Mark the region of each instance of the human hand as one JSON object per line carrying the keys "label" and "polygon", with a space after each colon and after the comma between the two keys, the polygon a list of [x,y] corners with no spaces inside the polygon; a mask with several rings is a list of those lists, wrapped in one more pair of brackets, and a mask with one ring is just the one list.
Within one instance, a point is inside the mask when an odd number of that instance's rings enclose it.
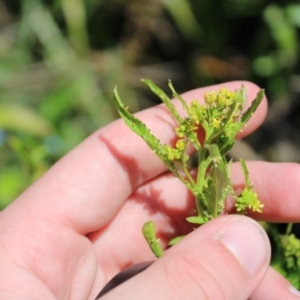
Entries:
{"label": "human hand", "polygon": [[[185,222],[185,216],[189,215],[194,203],[191,196],[180,182],[170,174],[163,172],[167,169],[149,148],[125,126],[122,120],[118,120],[95,133],[56,164],[42,177],[0,214],[0,295],[4,299],[94,299],[106,282],[122,269],[137,262],[152,260],[153,256],[141,234],[142,225],[151,218],[155,221],[162,242],[165,246],[170,237],[191,231],[190,225]],[[266,236],[259,226],[248,218],[240,216],[223,216],[195,230],[182,241],[170,249],[155,263],[146,270],[104,296],[103,299],[244,299],[299,299],[289,291],[289,283],[269,267],[270,247]],[[262,214],[251,216],[270,221],[299,222],[300,217],[297,200],[300,171],[297,164],[275,164],[259,162],[248,162],[247,166],[259,197],[265,206]],[[165,144],[174,141],[174,122],[163,105],[140,112],[138,115]],[[250,133],[262,122],[266,112],[266,101],[264,101],[243,131],[241,137]],[[237,190],[243,185],[243,177],[239,166],[233,165],[232,180]],[[184,95],[185,99],[201,99],[204,92],[218,87],[210,87],[189,92]],[[248,89],[249,99],[253,99],[258,89],[254,84],[243,82]],[[231,90],[241,86],[241,82],[223,84]]]}

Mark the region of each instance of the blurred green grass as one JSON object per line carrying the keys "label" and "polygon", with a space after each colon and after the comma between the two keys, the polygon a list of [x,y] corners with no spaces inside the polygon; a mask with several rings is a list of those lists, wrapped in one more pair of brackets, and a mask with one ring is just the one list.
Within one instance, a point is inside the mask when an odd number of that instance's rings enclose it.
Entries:
{"label": "blurred green grass", "polygon": [[112,103],[112,90],[116,84],[132,112],[155,104],[157,100],[152,98],[139,81],[142,77],[151,79],[165,89],[168,78],[172,80],[179,92],[209,84],[242,79],[253,81],[266,89],[271,103],[289,101],[291,93],[299,95],[299,48],[300,4],[295,1],[229,0],[216,0],[127,0],[61,0],[45,1],[37,0],[15,1],[1,0],[0,6],[0,209],[4,208],[28,186],[46,171],[51,165],[95,130],[118,118]]}

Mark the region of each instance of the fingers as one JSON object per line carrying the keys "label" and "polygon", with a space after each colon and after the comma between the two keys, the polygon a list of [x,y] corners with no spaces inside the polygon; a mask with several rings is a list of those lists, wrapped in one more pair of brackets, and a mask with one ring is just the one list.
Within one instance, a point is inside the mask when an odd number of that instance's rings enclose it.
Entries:
{"label": "fingers", "polygon": [[273,269],[269,268],[265,276],[260,284],[248,300],[260,300],[262,299],[267,300],[282,299],[289,300],[293,300],[300,299],[300,292],[295,289],[287,280]]}
{"label": "fingers", "polygon": [[[194,214],[195,204],[194,197],[178,179],[169,173],[160,176],[137,189],[129,198],[118,213],[117,217],[105,230],[90,236],[98,255],[98,259],[104,270],[112,276],[130,263],[154,259],[141,234],[141,229],[144,223],[150,220],[154,221],[157,228],[158,236],[163,247],[166,247],[169,241],[176,236],[188,234],[196,226],[187,222],[186,218]],[[248,214],[255,219],[282,222],[300,222],[300,201],[298,196],[300,192],[300,187],[298,183],[300,179],[300,166],[296,164],[284,163],[280,164],[260,162],[247,162],[251,180],[260,200],[264,205],[263,213]],[[235,162],[232,167],[232,180],[237,194],[244,186],[244,179],[240,164]],[[111,253],[117,251],[122,248],[122,254],[117,261],[112,260]],[[129,244],[128,241],[135,241]],[[117,253],[113,256],[117,258]],[[230,211],[230,206],[227,211]]]}
{"label": "fingers", "polygon": [[114,219],[102,230],[91,233],[87,236],[93,244],[99,264],[110,279],[114,275],[133,263],[144,261],[154,260],[155,258],[144,238],[142,234],[142,227],[148,220],[153,220],[157,229],[157,235],[163,248],[166,248],[169,241],[176,236],[190,233],[196,225],[187,222],[185,218],[192,214],[195,206],[193,197],[181,182],[171,174],[163,175],[149,183],[138,189],[133,193],[122,207]]}
{"label": "fingers", "polygon": [[171,248],[156,262],[144,271],[116,288],[104,296],[102,300],[115,299],[221,299],[247,299],[261,282],[267,270],[270,259],[270,245],[266,234],[258,224],[249,218],[240,216],[223,216],[208,223],[193,232],[180,242]]}
{"label": "fingers", "polygon": [[[154,220],[160,234],[159,237],[165,246],[174,235],[188,234],[192,229],[186,218],[194,214],[195,206],[195,201],[193,196],[181,182],[171,174],[167,173],[160,176],[149,182],[136,190],[118,213],[118,217],[106,230],[106,232],[101,234],[101,243],[99,240],[99,247],[103,247],[103,241],[107,239],[106,244],[111,246],[112,242],[110,236],[118,237],[115,242],[115,248],[122,244],[125,249],[127,239],[134,240],[139,249],[145,243],[140,233],[140,229],[144,223],[150,220]],[[276,222],[300,222],[300,201],[298,196],[300,193],[300,164],[282,163],[250,162],[247,163],[251,181],[254,185],[254,189],[264,206],[262,213],[252,213],[248,212],[248,215],[258,220],[264,220]],[[245,185],[245,181],[240,163],[234,163],[232,166],[232,174],[231,179],[236,193],[239,194]],[[234,204],[232,201],[226,208],[226,212],[232,212]],[[119,228],[126,228],[126,237],[120,232]],[[141,251],[134,256],[138,259]],[[129,258],[123,253],[124,260]]]}
{"label": "fingers", "polygon": [[[109,222],[121,207],[127,198],[139,185],[165,171],[166,167],[149,149],[143,141],[128,129],[122,120],[118,120],[95,133],[56,164],[39,180],[5,211],[6,215],[15,216],[21,223],[25,212],[31,217],[36,217],[55,222],[63,223],[68,226],[74,228],[77,232],[85,234],[100,228]],[[141,112],[136,115],[147,124],[153,133],[164,143],[172,143],[175,139],[174,129],[176,125],[163,105],[152,108]],[[183,95],[187,101],[194,99],[202,99],[205,92],[209,90],[215,90],[224,85],[230,89],[239,88],[243,83],[248,90],[249,99],[253,100],[259,89],[254,84],[247,82],[231,82],[222,85],[194,90]],[[246,135],[256,128],[262,121],[266,112],[266,100],[260,106],[241,135]],[[179,102],[174,101],[175,105],[180,108]]]}

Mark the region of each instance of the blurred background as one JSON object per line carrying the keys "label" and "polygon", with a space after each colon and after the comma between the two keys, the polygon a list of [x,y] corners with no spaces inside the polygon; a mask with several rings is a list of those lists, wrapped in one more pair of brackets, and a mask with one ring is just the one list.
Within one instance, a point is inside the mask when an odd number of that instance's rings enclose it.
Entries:
{"label": "blurred background", "polygon": [[116,84],[123,99],[133,112],[160,102],[140,82],[140,78],[149,78],[166,91],[167,80],[171,79],[178,92],[226,81],[243,79],[252,81],[265,89],[269,100],[270,108],[266,122],[258,131],[235,148],[231,156],[241,156],[251,159],[257,158],[272,161],[291,161],[300,162],[300,72],[299,54],[300,28],[300,1],[243,0],[51,0],[0,0],[0,209],[2,209],[62,156],[94,131],[118,117],[112,102],[112,90]]}

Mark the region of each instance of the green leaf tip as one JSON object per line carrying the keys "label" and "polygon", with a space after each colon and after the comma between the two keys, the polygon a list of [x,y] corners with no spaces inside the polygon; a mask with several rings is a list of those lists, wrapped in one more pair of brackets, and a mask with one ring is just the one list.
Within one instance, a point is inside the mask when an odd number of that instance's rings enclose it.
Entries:
{"label": "green leaf tip", "polygon": [[164,91],[154,84],[151,80],[147,79],[142,79],[141,81],[147,85],[154,94],[158,96],[167,107],[176,121],[179,123],[182,121],[182,117],[181,117],[176,109],[173,104],[171,100],[166,94]]}
{"label": "green leaf tip", "polygon": [[185,219],[189,222],[189,223],[201,225],[204,224],[208,221],[207,219],[201,216],[192,216]]}
{"label": "green leaf tip", "polygon": [[185,236],[184,235],[182,236],[178,236],[174,238],[169,241],[168,246],[172,246],[176,244],[182,240]]}
{"label": "green leaf tip", "polygon": [[142,231],[143,235],[147,242],[150,248],[156,257],[159,258],[163,253],[163,249],[162,249],[156,236],[156,232],[155,223],[152,221],[147,221],[143,226]]}

